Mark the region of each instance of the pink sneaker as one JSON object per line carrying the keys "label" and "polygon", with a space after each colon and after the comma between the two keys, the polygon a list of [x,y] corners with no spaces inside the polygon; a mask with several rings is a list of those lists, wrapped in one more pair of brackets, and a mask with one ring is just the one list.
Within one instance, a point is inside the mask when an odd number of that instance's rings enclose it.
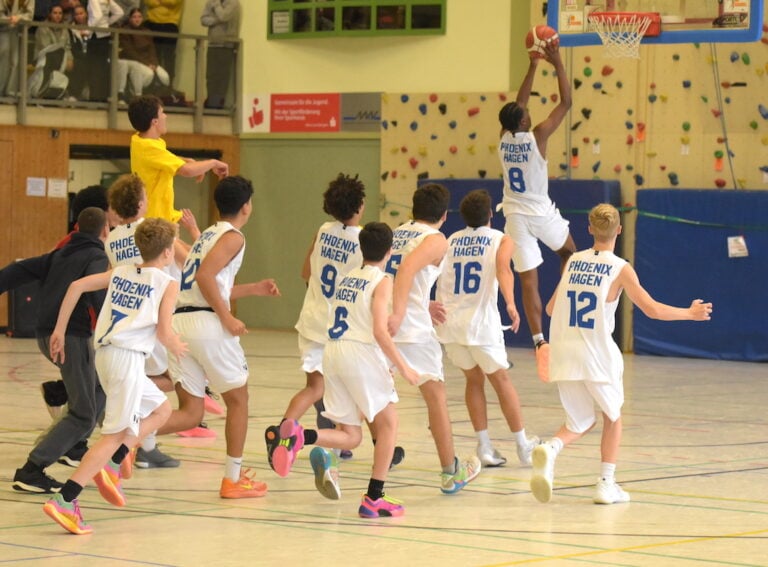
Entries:
{"label": "pink sneaker", "polygon": [[274,450],[272,457],[272,464],[273,468],[278,475],[284,477],[288,475],[299,451],[304,447],[304,431],[302,426],[295,420],[285,420],[281,425],[278,434],[278,445]]}
{"label": "pink sneaker", "polygon": [[214,438],[217,436],[215,431],[209,429],[207,425],[203,421],[199,426],[188,430],[182,431],[176,433],[178,436],[190,438]]}
{"label": "pink sneaker", "polygon": [[101,495],[106,501],[115,506],[122,507],[127,503],[121,485],[120,466],[110,460],[99,473],[94,476],[93,479]]}
{"label": "pink sneaker", "polygon": [[368,495],[363,495],[362,501],[359,510],[359,516],[363,518],[398,517],[404,515],[404,507],[400,501],[384,496],[374,501]]}
{"label": "pink sneaker", "polygon": [[224,409],[217,401],[218,396],[211,391],[210,389],[206,387],[206,393],[204,397],[204,406],[205,412],[212,414],[219,415],[224,415]]}

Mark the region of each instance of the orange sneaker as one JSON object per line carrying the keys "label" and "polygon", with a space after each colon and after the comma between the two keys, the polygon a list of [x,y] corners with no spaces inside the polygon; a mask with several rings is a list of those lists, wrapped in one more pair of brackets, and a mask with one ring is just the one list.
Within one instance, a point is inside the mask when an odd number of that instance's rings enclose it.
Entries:
{"label": "orange sneaker", "polygon": [[266,483],[256,481],[252,476],[248,476],[249,468],[241,473],[239,481],[235,482],[226,477],[223,478],[220,489],[220,497],[230,499],[260,497],[265,496],[268,490]]}
{"label": "orange sneaker", "polygon": [[120,475],[120,466],[110,460],[93,478],[99,492],[106,501],[115,506],[122,507],[127,503],[122,489]]}
{"label": "orange sneaker", "polygon": [[136,448],[132,448],[128,453],[120,464],[120,476],[124,479],[129,479],[132,477],[133,467],[135,459],[136,453]]}
{"label": "orange sneaker", "polygon": [[550,345],[545,340],[541,340],[536,344],[535,349],[537,372],[541,381],[548,383],[550,379],[549,376],[549,367]]}

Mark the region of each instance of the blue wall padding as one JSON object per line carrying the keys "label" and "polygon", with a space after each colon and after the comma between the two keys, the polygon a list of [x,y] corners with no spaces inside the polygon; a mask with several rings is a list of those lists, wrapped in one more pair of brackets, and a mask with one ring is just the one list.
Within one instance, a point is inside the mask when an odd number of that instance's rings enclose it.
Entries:
{"label": "blue wall padding", "polygon": [[[677,306],[689,306],[692,299],[701,298],[714,304],[712,320],[707,322],[664,322],[649,319],[635,307],[633,322],[635,353],[731,360],[768,361],[768,304],[765,291],[768,287],[768,191],[706,190],[672,190],[650,189],[637,191],[638,218],[636,233],[636,267],[641,283],[656,300]],[[727,237],[744,235],[749,253],[748,257],[728,258]],[[666,219],[653,218],[648,213],[673,217]],[[692,224],[679,219],[703,224]]]}
{"label": "blue wall padding", "polygon": [[[604,202],[608,202],[618,207],[621,203],[619,182],[614,181],[570,180],[550,180],[549,194],[563,215],[570,223],[570,230],[578,249],[588,248],[592,243],[592,239],[587,230],[588,224],[587,212],[595,205]],[[451,193],[451,203],[447,221],[441,229],[444,234],[449,235],[465,226],[459,212],[459,205],[463,197],[473,189],[485,189],[490,193],[494,207],[501,202],[503,185],[502,179],[481,179],[432,179],[420,181],[419,185],[430,182],[440,183],[448,188]],[[544,262],[539,268],[539,285],[543,306],[549,300],[559,280],[560,266],[559,257],[543,245]],[[521,324],[517,335],[509,331],[505,332],[505,342],[507,346],[526,347],[532,348],[533,344],[523,309],[519,281],[516,277],[515,284],[516,305],[521,317]],[[505,221],[501,212],[497,212],[493,217],[492,226],[503,231]],[[500,297],[499,304],[503,324],[508,325],[509,321],[504,300]],[[543,327],[548,338],[549,318],[543,312]],[[617,330],[621,326],[617,319]]]}

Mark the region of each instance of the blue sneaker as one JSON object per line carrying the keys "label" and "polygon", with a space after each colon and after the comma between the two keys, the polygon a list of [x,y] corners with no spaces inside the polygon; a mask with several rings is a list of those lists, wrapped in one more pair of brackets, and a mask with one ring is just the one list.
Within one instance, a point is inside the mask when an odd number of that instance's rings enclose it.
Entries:
{"label": "blue sneaker", "polygon": [[325,497],[332,500],[338,500],[341,496],[341,490],[339,484],[338,460],[335,454],[320,447],[314,447],[310,453],[310,461],[315,477],[315,484],[318,491]]}

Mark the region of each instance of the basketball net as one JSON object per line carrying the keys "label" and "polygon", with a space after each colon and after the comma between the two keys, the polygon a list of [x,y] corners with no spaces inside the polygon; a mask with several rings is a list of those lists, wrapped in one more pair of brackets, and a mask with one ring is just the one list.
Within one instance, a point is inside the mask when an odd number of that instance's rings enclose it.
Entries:
{"label": "basketball net", "polygon": [[632,58],[639,59],[639,48],[641,40],[652,22],[651,18],[640,14],[619,14],[603,13],[598,15],[592,14],[587,18],[599,36],[605,48],[605,56],[616,58]]}

